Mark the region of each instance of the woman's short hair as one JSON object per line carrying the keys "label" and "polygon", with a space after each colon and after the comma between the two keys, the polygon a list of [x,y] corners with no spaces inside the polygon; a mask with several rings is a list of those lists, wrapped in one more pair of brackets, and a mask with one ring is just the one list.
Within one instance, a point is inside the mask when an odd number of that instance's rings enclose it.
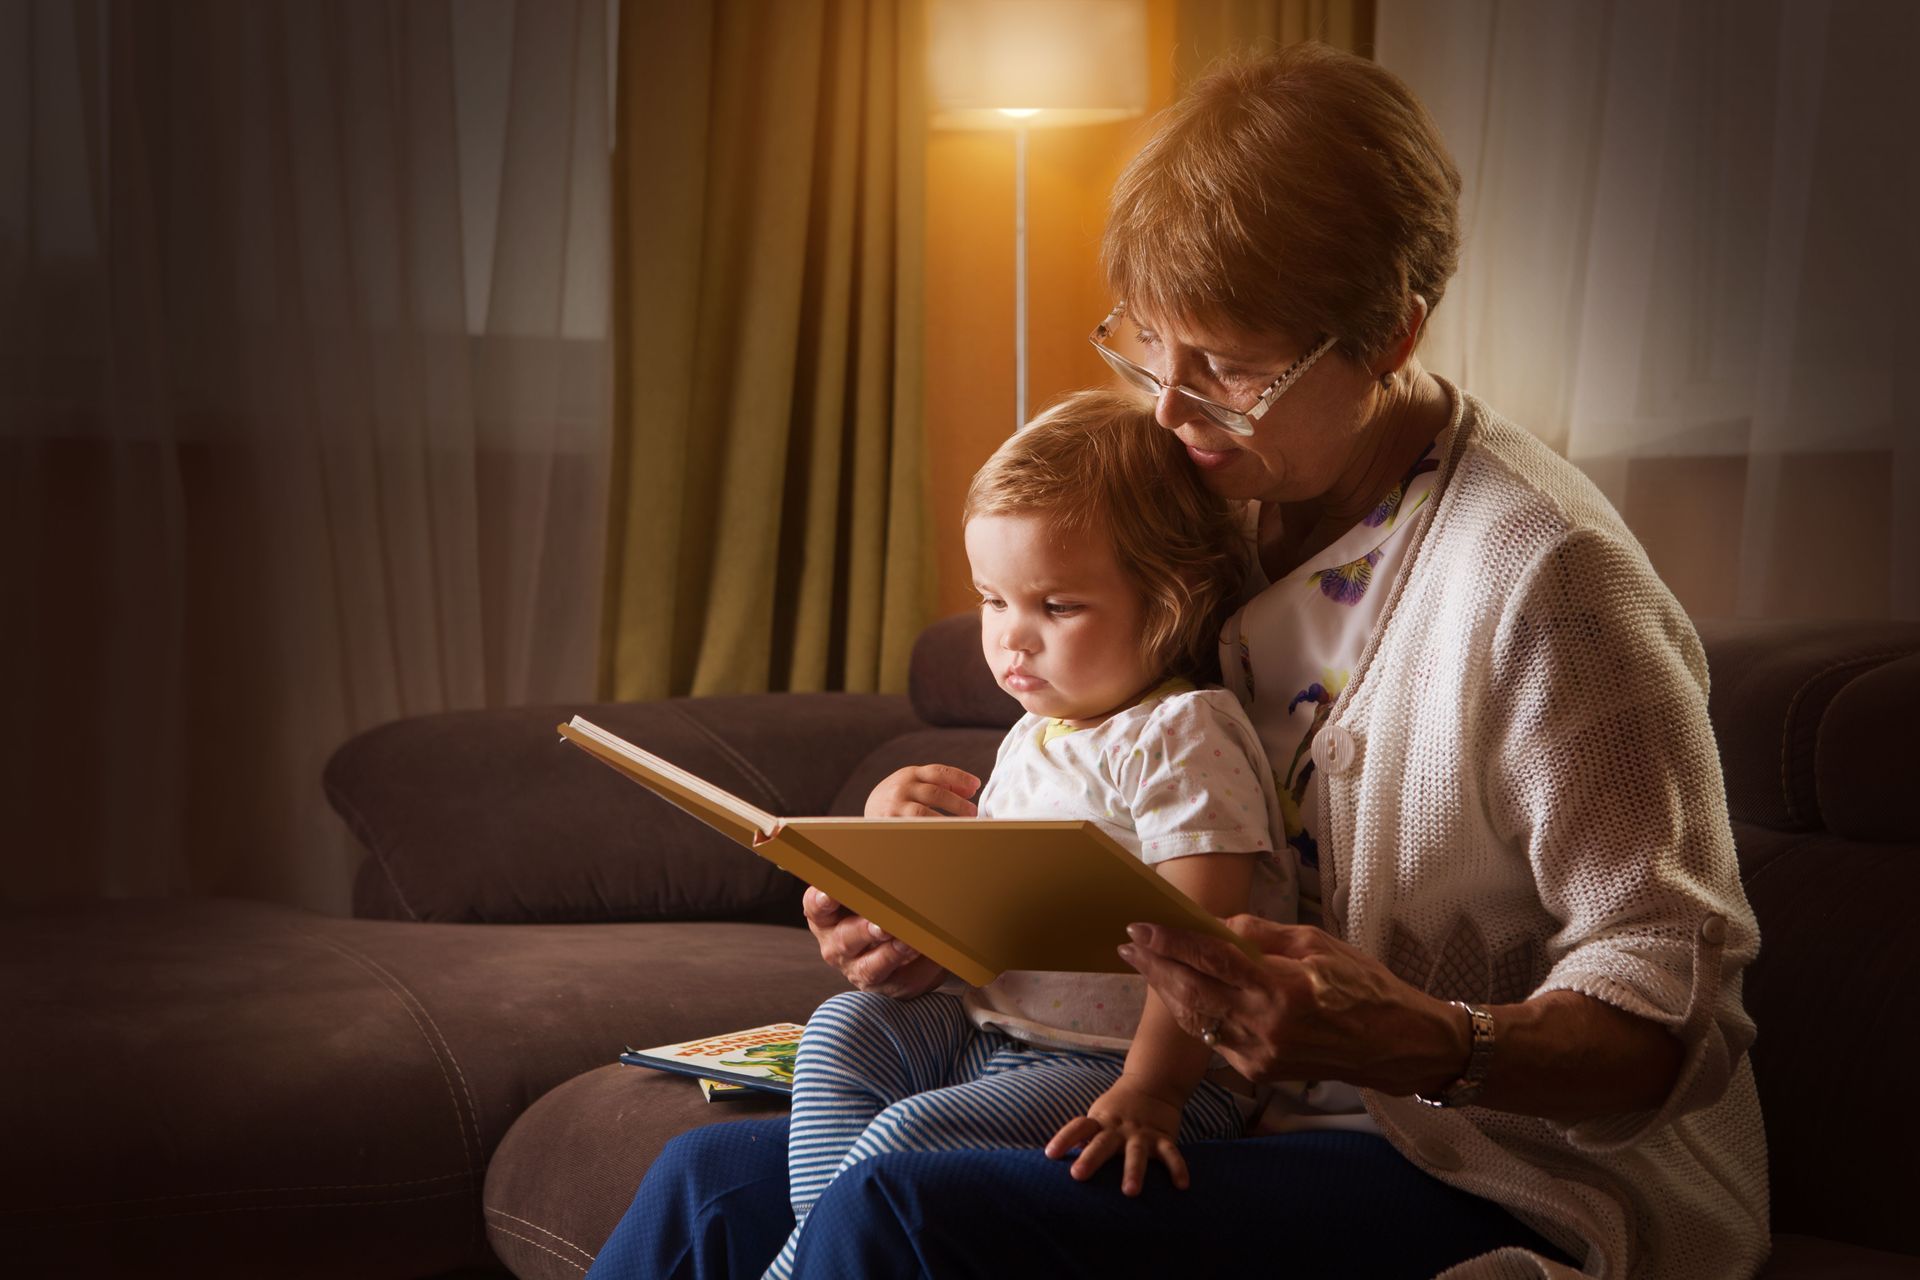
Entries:
{"label": "woman's short hair", "polygon": [[1119,178],[1110,203],[1101,255],[1110,287],[1136,314],[1231,324],[1254,331],[1284,333],[1304,342],[1331,333],[1347,357],[1365,362],[1388,350],[1404,325],[1412,293],[1436,308],[1457,265],[1460,179],[1435,122],[1400,79],[1370,60],[1316,43],[1300,43],[1260,57],[1242,56],[1220,62],[1159,117],[1152,137]]}
{"label": "woman's short hair", "polygon": [[1156,424],[1151,403],[1121,390],[1089,389],[1066,395],[999,447],[972,479],[963,508],[963,522],[982,515],[1042,514],[1062,538],[1108,536],[1121,572],[1138,588],[1144,601],[1143,654],[1150,668],[1202,682],[1218,679],[1218,631],[1236,601],[1250,551],[1233,506],[1205,488],[1176,437]]}

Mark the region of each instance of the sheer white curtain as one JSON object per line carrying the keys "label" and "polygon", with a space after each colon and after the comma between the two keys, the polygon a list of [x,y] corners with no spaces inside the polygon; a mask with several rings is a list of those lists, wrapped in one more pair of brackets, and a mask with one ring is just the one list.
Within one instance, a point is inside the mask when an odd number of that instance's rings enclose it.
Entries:
{"label": "sheer white curtain", "polygon": [[319,790],[325,756],[352,732],[398,716],[491,704],[589,697],[593,691],[604,532],[608,295],[606,0],[359,0],[349,3],[116,3],[8,0],[0,4],[0,690],[6,898],[34,900],[69,894],[236,894],[344,910],[357,854]]}
{"label": "sheer white curtain", "polygon": [[1920,618],[1920,395],[1911,371],[1912,299],[1920,295],[1920,256],[1911,227],[1920,201],[1920,151],[1912,137],[1910,52],[1920,45],[1920,5],[1876,0],[1378,0],[1377,58],[1406,79],[1439,120],[1466,181],[1463,267],[1435,318],[1425,359],[1567,454],[1609,493],[1683,603],[1696,615]]}

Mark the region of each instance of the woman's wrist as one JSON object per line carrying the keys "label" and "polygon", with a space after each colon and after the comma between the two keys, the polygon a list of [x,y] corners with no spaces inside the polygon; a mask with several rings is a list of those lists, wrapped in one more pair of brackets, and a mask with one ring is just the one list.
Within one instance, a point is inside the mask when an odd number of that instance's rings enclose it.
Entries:
{"label": "woman's wrist", "polygon": [[1463,1076],[1472,1056],[1474,1042],[1470,1016],[1456,1004],[1422,994],[1416,1033],[1403,1041],[1410,1051],[1398,1065],[1393,1087],[1383,1091],[1401,1096],[1416,1095],[1428,1098],[1438,1097]]}

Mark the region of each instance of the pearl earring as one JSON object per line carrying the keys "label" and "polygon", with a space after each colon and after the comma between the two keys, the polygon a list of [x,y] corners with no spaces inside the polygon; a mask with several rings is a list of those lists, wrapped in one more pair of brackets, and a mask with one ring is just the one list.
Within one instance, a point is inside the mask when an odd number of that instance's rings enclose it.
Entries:
{"label": "pearl earring", "polygon": [[1380,380],[1380,384],[1383,389],[1391,389],[1393,385],[1393,375],[1390,371],[1381,375]]}

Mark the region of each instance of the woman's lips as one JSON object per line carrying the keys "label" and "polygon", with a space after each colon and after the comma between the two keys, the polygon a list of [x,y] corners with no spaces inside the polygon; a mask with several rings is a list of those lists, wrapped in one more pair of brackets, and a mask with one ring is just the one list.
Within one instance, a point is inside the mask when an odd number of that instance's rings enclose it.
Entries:
{"label": "woman's lips", "polygon": [[1009,670],[1003,678],[1004,685],[1012,692],[1028,692],[1041,688],[1047,683],[1044,679],[1025,671]]}
{"label": "woman's lips", "polygon": [[1239,451],[1231,449],[1218,451],[1206,450],[1186,442],[1185,446],[1188,454],[1195,465],[1203,469],[1214,469],[1226,466],[1233,461]]}

